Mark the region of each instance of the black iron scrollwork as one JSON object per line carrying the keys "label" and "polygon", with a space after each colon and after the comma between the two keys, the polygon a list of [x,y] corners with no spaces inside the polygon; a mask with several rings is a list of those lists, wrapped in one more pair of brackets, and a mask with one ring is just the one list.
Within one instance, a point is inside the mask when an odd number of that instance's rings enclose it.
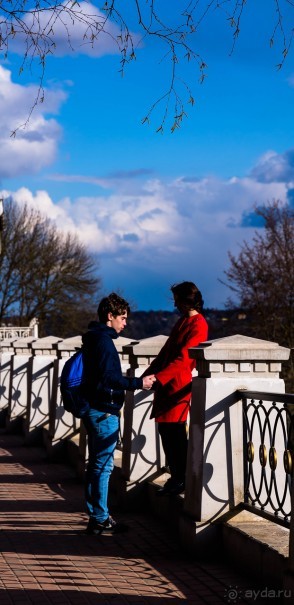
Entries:
{"label": "black iron scrollwork", "polygon": [[[291,406],[279,399],[279,404],[271,398],[267,399],[265,393],[263,399],[249,399],[249,393],[243,400],[243,409],[245,428],[245,440],[247,454],[245,458],[245,500],[247,504],[278,518],[286,524],[289,522],[291,510],[291,477],[293,469],[294,431],[294,416],[291,412]],[[254,454],[255,447],[258,447],[259,456],[255,459]]]}

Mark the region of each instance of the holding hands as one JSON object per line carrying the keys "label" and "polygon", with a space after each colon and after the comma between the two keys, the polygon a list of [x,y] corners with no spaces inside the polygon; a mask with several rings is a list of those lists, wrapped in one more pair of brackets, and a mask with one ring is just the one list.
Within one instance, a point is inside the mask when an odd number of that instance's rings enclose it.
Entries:
{"label": "holding hands", "polygon": [[152,389],[152,387],[156,379],[155,375],[153,374],[154,375],[144,376],[143,379],[143,388],[144,390],[148,390]]}

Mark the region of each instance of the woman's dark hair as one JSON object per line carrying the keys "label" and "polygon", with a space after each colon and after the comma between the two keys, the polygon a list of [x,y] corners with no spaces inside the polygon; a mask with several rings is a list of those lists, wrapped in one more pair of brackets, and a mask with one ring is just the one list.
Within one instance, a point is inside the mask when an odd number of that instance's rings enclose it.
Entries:
{"label": "woman's dark hair", "polygon": [[123,315],[125,312],[130,313],[130,307],[127,301],[119,296],[115,293],[112,293],[105,297],[101,300],[98,307],[97,312],[99,319],[102,323],[106,323],[108,319],[108,314],[111,313],[115,317],[119,315]]}
{"label": "woman's dark hair", "polygon": [[189,310],[194,309],[199,312],[202,312],[204,303],[201,292],[193,282],[186,281],[181,283],[173,285],[171,288],[171,290],[174,296],[181,305],[183,307],[188,311]]}

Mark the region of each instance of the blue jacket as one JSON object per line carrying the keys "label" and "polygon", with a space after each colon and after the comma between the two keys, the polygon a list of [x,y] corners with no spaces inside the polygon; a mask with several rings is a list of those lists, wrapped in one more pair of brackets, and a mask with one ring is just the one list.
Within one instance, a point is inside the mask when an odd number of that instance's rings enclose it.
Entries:
{"label": "blue jacket", "polygon": [[118,335],[116,331],[112,328],[103,323],[93,321],[89,325],[89,331],[82,336],[84,359],[84,368],[86,384],[85,390],[85,394],[89,401],[91,406],[104,412],[117,413],[123,404],[125,396],[125,390],[134,391],[138,389],[142,389],[143,383],[142,378],[133,378],[123,376],[119,356],[113,341]]}

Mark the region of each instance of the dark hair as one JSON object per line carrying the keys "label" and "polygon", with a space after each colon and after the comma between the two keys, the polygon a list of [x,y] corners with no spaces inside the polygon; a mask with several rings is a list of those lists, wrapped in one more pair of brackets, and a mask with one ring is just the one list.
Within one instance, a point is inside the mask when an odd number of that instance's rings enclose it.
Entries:
{"label": "dark hair", "polygon": [[186,310],[194,309],[199,312],[202,312],[204,303],[201,292],[193,282],[186,281],[181,283],[173,285],[171,288],[172,293]]}
{"label": "dark hair", "polygon": [[97,312],[99,319],[102,323],[106,323],[108,319],[108,314],[111,313],[115,317],[124,314],[125,312],[130,313],[130,307],[127,301],[119,296],[115,293],[112,293],[105,297],[101,300],[98,307]]}

